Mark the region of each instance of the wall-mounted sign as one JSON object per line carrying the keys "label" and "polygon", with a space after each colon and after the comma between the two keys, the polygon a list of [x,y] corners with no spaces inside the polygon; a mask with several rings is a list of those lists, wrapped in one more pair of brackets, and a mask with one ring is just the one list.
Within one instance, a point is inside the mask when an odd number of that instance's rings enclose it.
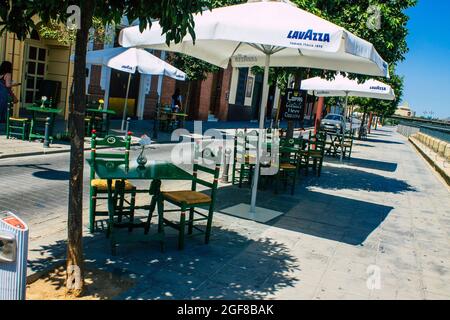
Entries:
{"label": "wall-mounted sign", "polygon": [[293,89],[287,89],[285,93],[284,99],[282,101],[281,109],[282,113],[281,114],[283,119],[290,120],[300,120],[303,113],[304,101],[306,92],[301,90]]}

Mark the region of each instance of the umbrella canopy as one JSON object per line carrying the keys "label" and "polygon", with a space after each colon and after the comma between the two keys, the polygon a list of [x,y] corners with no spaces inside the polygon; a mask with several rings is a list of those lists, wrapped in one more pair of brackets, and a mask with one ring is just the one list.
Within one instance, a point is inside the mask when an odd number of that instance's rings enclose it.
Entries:
{"label": "umbrella canopy", "polygon": [[355,80],[352,80],[341,75],[337,75],[334,80],[329,80],[318,77],[308,79],[301,82],[301,90],[308,90],[308,93],[320,97],[343,97],[348,96],[379,99],[386,100],[395,100],[395,94],[392,88],[388,85],[379,81],[371,79],[363,83],[359,83]]}
{"label": "umbrella canopy", "polygon": [[[356,80],[352,80],[341,75],[337,75],[334,80],[329,80],[317,77],[301,81],[301,90],[308,90],[308,93],[320,97],[345,97],[344,115],[347,115],[348,96],[380,99],[385,100],[395,100],[395,94],[392,88],[388,85],[376,80],[371,79],[360,84]],[[352,131],[353,121],[351,118],[350,125],[350,131]],[[341,163],[343,159],[343,150],[341,147]]]}
{"label": "umbrella canopy", "polygon": [[266,53],[271,53],[270,66],[297,66],[342,71],[378,76],[388,76],[388,65],[379,55],[372,44],[354,35],[343,28],[287,3],[279,2],[254,2],[214,9],[194,16],[196,37],[195,44],[188,34],[181,43],[166,45],[166,39],[159,24],[155,22],[141,33],[138,26],[123,29],[120,34],[119,43],[125,47],[146,47],[163,50],[181,52],[195,57],[221,67],[226,68],[231,57],[233,66],[264,66]]}
{"label": "umbrella canopy", "polygon": [[[118,47],[100,50],[89,51],[86,56],[86,62],[89,64],[103,65],[121,71],[129,73],[128,81],[127,85],[125,102],[121,127],[121,130],[124,131],[129,89],[131,80],[131,74],[133,74],[137,71],[142,74],[151,75],[164,75],[179,80],[183,81],[187,78],[185,73],[153,55],[144,49],[136,48],[131,48]],[[74,55],[72,55],[70,60],[74,61]]]}
{"label": "umbrella canopy", "polygon": [[[137,71],[142,74],[153,75],[164,75],[179,80],[184,81],[186,78],[186,74],[173,66],[153,55],[144,49],[117,47],[101,50],[89,51],[86,56],[86,62],[89,64],[104,65],[111,68],[129,73],[135,73]],[[72,54],[71,60],[73,60],[73,56]]]}
{"label": "umbrella canopy", "polygon": [[[308,67],[379,76],[388,76],[388,65],[379,55],[372,44],[354,35],[343,28],[298,8],[294,5],[282,2],[265,1],[247,3],[215,9],[194,16],[195,43],[189,34],[179,43],[166,44],[166,37],[159,23],[155,22],[141,33],[138,26],[126,28],[120,31],[119,42],[123,47],[144,47],[187,54],[224,68],[228,66],[230,59],[233,67],[265,66],[259,122],[260,129],[264,129],[268,91],[268,75],[270,66]],[[252,183],[252,192],[250,212],[253,217],[255,213],[257,190],[259,175],[255,174]],[[259,173],[260,167],[260,152],[262,148],[262,142],[259,138],[255,169]]]}

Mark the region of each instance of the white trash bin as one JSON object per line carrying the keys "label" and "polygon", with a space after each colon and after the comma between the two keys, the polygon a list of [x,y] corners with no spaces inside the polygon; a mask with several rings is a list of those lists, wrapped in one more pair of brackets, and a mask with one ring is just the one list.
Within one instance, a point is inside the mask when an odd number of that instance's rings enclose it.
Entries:
{"label": "white trash bin", "polygon": [[8,211],[1,211],[0,214],[0,300],[25,300],[26,286],[27,261],[28,245],[28,226],[18,217],[14,214]]}

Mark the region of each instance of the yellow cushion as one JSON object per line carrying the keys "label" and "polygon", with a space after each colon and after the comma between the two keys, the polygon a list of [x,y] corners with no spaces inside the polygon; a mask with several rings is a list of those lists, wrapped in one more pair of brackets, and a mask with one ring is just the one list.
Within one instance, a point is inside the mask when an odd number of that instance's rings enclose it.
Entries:
{"label": "yellow cushion", "polygon": [[309,152],[309,156],[312,157],[322,157],[322,155],[321,151],[312,150],[310,151]]}
{"label": "yellow cushion", "polygon": [[199,192],[193,191],[171,191],[169,192],[163,192],[163,197],[171,201],[178,203],[186,203],[187,205],[206,204],[211,202],[211,198],[207,195]]}
{"label": "yellow cushion", "polygon": [[344,143],[343,146],[346,147],[350,147],[353,145],[350,143]]}
{"label": "yellow cushion", "polygon": [[246,162],[250,162],[255,163],[256,161],[256,157],[248,154],[245,155],[245,160]]}
{"label": "yellow cushion", "polygon": [[27,118],[20,118],[10,117],[9,120],[12,121],[19,121],[24,122],[30,120]]}
{"label": "yellow cushion", "polygon": [[[106,192],[107,190],[107,180],[101,179],[95,179],[91,180],[91,186],[97,188],[98,191],[102,191]],[[126,191],[130,191],[134,188],[135,188],[133,184],[132,184],[126,180],[125,181],[125,189]],[[112,183],[112,188],[114,191],[116,182],[117,181],[119,180],[113,180]]]}
{"label": "yellow cushion", "polygon": [[280,165],[280,169],[289,170],[295,170],[296,168],[296,166],[289,163],[281,163]]}

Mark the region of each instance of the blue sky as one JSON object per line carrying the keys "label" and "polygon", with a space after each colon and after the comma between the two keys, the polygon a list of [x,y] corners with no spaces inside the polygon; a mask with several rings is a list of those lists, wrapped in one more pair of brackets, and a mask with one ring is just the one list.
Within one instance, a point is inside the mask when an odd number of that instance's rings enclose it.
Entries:
{"label": "blue sky", "polygon": [[406,12],[410,17],[408,43],[410,50],[406,57],[406,60],[398,65],[398,73],[404,76],[405,86],[404,90],[403,101],[407,101],[412,109],[417,112],[417,116],[424,116],[423,112],[432,110],[437,117],[444,118],[450,117],[450,0],[419,0],[418,5]]}

